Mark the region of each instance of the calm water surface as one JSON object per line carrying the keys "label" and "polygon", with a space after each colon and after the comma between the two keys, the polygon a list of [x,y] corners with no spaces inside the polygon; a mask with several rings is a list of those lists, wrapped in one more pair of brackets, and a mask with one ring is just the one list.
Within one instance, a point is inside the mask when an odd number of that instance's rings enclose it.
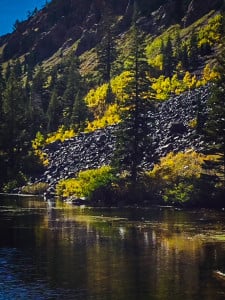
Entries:
{"label": "calm water surface", "polygon": [[213,271],[218,270],[225,272],[225,212],[207,211],[180,211],[168,208],[130,209],[99,209],[77,208],[58,202],[54,204],[45,202],[40,199],[12,197],[0,197],[0,299],[8,300],[21,299],[96,299],[129,300],[138,299],[177,300],[196,299],[212,300],[225,299],[225,281],[216,277]]}

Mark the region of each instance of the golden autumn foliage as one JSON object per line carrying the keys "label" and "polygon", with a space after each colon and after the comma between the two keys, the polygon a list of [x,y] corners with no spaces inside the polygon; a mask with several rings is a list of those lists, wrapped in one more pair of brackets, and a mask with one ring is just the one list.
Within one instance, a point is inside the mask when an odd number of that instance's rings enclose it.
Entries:
{"label": "golden autumn foliage", "polygon": [[170,78],[171,77],[166,77],[163,75],[159,76],[156,80],[155,78],[152,85],[153,90],[156,92],[156,99],[160,100],[164,100],[168,99],[171,95],[178,95],[186,91],[197,88],[198,87],[206,85],[207,83],[218,79],[219,77],[219,73],[217,72],[207,64],[203,70],[201,78],[197,79],[196,75],[194,73],[193,75],[188,71],[186,71],[183,77],[184,78],[178,79],[178,78],[177,72]]}
{"label": "golden autumn foliage", "polygon": [[112,172],[112,168],[109,166],[104,166],[98,169],[93,169],[82,171],[80,171],[77,177],[77,178],[68,179],[66,180],[62,180],[57,184],[56,188],[56,192],[57,196],[64,197],[68,197],[72,196],[79,197],[85,197],[90,198],[93,192],[97,190],[97,189],[105,186],[109,184],[113,181],[115,180],[114,176]]}
{"label": "golden autumn foliage", "polygon": [[166,156],[161,159],[159,164],[155,165],[152,171],[148,172],[148,175],[152,178],[172,183],[177,181],[177,179],[182,177],[185,178],[199,178],[203,170],[202,166],[204,162],[208,157],[198,152],[191,150],[184,153],[180,152],[176,154],[171,152]]}
{"label": "golden autumn foliage", "polygon": [[93,114],[95,118],[96,118],[103,115],[105,110],[105,107],[106,103],[105,103],[107,92],[108,85],[107,84],[103,84],[95,89],[92,89],[90,90],[85,98],[85,102],[87,103],[88,107]]}
{"label": "golden autumn foliage", "polygon": [[208,24],[201,28],[198,33],[198,44],[199,48],[206,44],[213,46],[220,41],[221,35],[222,20],[223,18],[221,14],[218,14],[209,20]]}
{"label": "golden autumn foliage", "polygon": [[190,37],[192,32],[196,32],[198,50],[206,47],[213,47],[220,42],[221,35],[221,31],[223,16],[220,14],[215,15],[212,11],[209,14],[200,19],[196,22],[190,26],[186,28],[181,28],[179,24],[174,25],[169,28],[159,36],[153,38],[146,48],[146,51],[148,59],[148,63],[153,67],[161,71],[163,67],[163,56],[161,52],[161,47],[163,42],[165,44],[169,37],[171,38],[173,46],[175,44],[176,36],[179,35],[182,41],[182,45],[186,44],[189,49],[190,39],[192,38]]}
{"label": "golden autumn foliage", "polygon": [[32,148],[34,152],[35,156],[37,156],[42,164],[45,166],[47,166],[49,162],[48,163],[48,158],[46,154],[42,151],[42,149],[45,145],[45,137],[39,132],[38,131],[34,140],[32,140]]}
{"label": "golden autumn foliage", "polygon": [[[146,173],[149,181],[149,185],[151,186],[153,190],[160,191],[164,200],[165,201],[169,201],[181,203],[187,202],[193,199],[198,191],[196,188],[201,179],[202,174],[206,174],[206,171],[204,168],[204,163],[207,161],[216,161],[218,158],[212,155],[206,155],[198,153],[193,150],[188,150],[190,151],[176,153],[176,154],[172,152],[160,159],[160,162],[154,166],[153,170]],[[207,173],[211,175],[215,174],[213,170],[207,172]]]}
{"label": "golden autumn foliage", "polygon": [[[87,132],[91,132],[120,122],[120,104],[126,102],[129,97],[126,88],[132,79],[131,72],[126,71],[113,79],[111,82],[112,91],[115,96],[115,103],[110,104],[106,104],[106,97],[108,85],[104,84],[96,89],[92,89],[87,95],[85,99],[90,109],[94,115],[94,121],[88,122],[84,131]],[[178,95],[188,90],[196,88],[206,84],[219,78],[219,74],[211,68],[209,64],[207,64],[204,69],[201,78],[197,80],[196,76],[187,71],[181,79],[178,79],[178,74],[176,73],[170,78],[162,75],[157,78],[148,78],[149,82],[149,93],[148,91],[143,95],[143,99],[146,98],[151,97],[152,89],[155,93],[155,98],[158,100],[165,100],[174,95]],[[62,142],[77,135],[73,128],[68,129],[64,126],[60,126],[56,132],[49,133],[45,138],[39,131],[36,136],[36,137],[32,142],[32,147],[36,156],[38,156],[43,165],[48,165],[48,159],[46,155],[42,150],[43,147],[56,141],[60,141]]]}
{"label": "golden autumn foliage", "polygon": [[202,76],[201,85],[204,85],[211,81],[215,81],[215,80],[219,79],[220,76],[218,72],[217,73],[214,69],[210,68],[210,65],[208,64],[206,64],[205,68],[204,68]]}
{"label": "golden autumn foliage", "polygon": [[119,106],[116,104],[111,104],[113,105],[109,105],[102,118],[97,118],[93,121],[92,122],[88,122],[86,128],[85,127],[85,132],[92,132],[98,129],[104,128],[104,127],[116,124],[120,122],[119,110]]}
{"label": "golden autumn foliage", "polygon": [[[90,90],[85,97],[85,101],[90,112],[93,116],[93,120],[86,123],[85,132],[91,132],[101,128],[119,123],[121,121],[119,116],[120,106],[128,100],[130,96],[127,88],[132,81],[132,73],[126,70],[111,80],[110,85],[114,99],[112,103],[107,103],[107,93],[109,86],[107,83]],[[170,28],[160,36],[149,40],[146,49],[149,65],[161,71],[163,68],[163,56],[161,50],[162,42],[166,42],[170,36],[174,48],[176,37],[179,33],[183,43],[190,44],[190,33],[195,29],[199,49],[205,44],[213,46],[220,41],[221,33],[222,15],[219,14],[215,15],[211,14],[207,19],[198,20],[200,27],[188,28],[182,29],[179,25],[175,25]],[[178,95],[188,90],[195,89],[219,78],[219,75],[208,63],[203,70],[201,77],[191,73],[188,71],[184,72],[181,62],[178,61],[175,73],[170,77],[165,77],[163,74],[156,78],[150,76],[146,78],[149,82],[149,88],[141,98],[151,98],[153,89],[155,99],[163,101],[174,95]],[[56,132],[50,133],[45,137],[38,133],[36,137],[32,142],[32,146],[36,155],[39,157],[43,164],[48,165],[48,159],[41,149],[45,145],[58,141],[62,142],[77,135],[73,129],[67,129],[61,125]]]}
{"label": "golden autumn foliage", "polygon": [[60,126],[56,132],[50,133],[47,136],[46,141],[45,139],[45,144],[50,144],[56,141],[60,141],[63,142],[67,139],[73,138],[76,134],[74,130],[72,128],[67,130],[65,126]]}
{"label": "golden autumn foliage", "polygon": [[47,154],[43,152],[43,147],[54,142],[59,141],[63,142],[67,139],[73,138],[76,134],[73,129],[66,129],[65,126],[60,126],[56,132],[54,132],[47,134],[47,137],[46,137],[39,132],[36,135],[35,139],[33,140],[32,141],[32,148],[34,152],[34,153],[39,159],[41,163],[45,166],[47,166],[49,163]]}
{"label": "golden autumn foliage", "polygon": [[[88,107],[97,119],[98,118],[102,116],[107,108],[106,98],[107,94],[108,84],[103,84],[95,89],[91,89],[88,93],[85,98],[85,101]],[[125,92],[126,88],[131,81],[132,80],[131,73],[128,71],[124,71],[119,75],[112,79],[110,83],[111,85],[112,92],[114,95],[117,102],[124,102],[130,96]]]}

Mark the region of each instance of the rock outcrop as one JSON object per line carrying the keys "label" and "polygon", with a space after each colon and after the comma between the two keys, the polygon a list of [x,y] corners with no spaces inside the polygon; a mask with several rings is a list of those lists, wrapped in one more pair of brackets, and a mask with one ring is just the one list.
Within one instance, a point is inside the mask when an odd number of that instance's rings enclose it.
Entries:
{"label": "rock outcrop", "polygon": [[[204,151],[204,143],[203,138],[197,129],[191,125],[191,121],[200,117],[204,118],[206,114],[206,103],[209,93],[209,87],[206,86],[193,91],[187,92],[181,95],[172,98],[158,105],[157,110],[154,114],[149,111],[149,123],[148,125],[149,131],[148,135],[152,142],[153,149],[150,153],[147,149],[143,156],[143,160],[142,164],[144,169],[150,169],[157,160],[172,151],[177,152],[192,149],[199,151]],[[73,177],[81,170],[101,167],[99,166],[110,164],[116,140],[115,135],[116,126],[113,126],[87,134],[81,134],[76,137],[63,142],[56,142],[47,146],[44,151],[48,156],[50,162],[44,174],[35,181],[47,182],[50,186],[49,192],[54,192],[55,185],[59,180]]]}
{"label": "rock outcrop", "polygon": [[[60,50],[61,55],[65,49],[65,45],[70,46],[76,42],[77,47],[75,54],[79,56],[86,51],[92,49],[100,42],[104,35],[102,28],[106,18],[106,2],[102,0],[73,0],[69,1],[55,0],[48,4],[41,10],[36,12],[32,15],[26,21],[20,22],[16,25],[15,31],[11,34],[0,37],[0,47],[3,47],[2,61],[7,61],[25,55],[32,55],[36,60],[32,63],[35,65],[52,56]],[[170,26],[179,23],[183,26],[187,26],[211,10],[216,9],[220,9],[222,5],[223,0],[207,0],[202,4],[201,0],[160,0],[155,1],[139,0],[138,3],[141,13],[138,23],[145,32],[152,35],[157,35],[161,33]],[[133,0],[108,0],[114,21],[114,28],[118,36],[128,30],[132,24],[133,12]]]}
{"label": "rock outcrop", "polygon": [[218,8],[223,4],[223,0],[205,0],[204,2],[201,0],[192,0],[188,7],[186,14],[184,18],[184,26],[186,27],[193,23],[195,21],[203,16],[207,13]]}

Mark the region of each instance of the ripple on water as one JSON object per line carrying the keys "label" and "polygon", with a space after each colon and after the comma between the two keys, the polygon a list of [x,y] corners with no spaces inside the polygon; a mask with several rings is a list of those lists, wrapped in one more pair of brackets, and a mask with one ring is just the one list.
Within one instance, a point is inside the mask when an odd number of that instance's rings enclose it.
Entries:
{"label": "ripple on water", "polygon": [[[14,248],[4,248],[0,250],[0,300],[15,300],[13,299],[22,300],[28,299],[37,300],[42,300],[65,299],[69,300],[76,299],[86,299],[87,294],[87,290],[75,290],[63,289],[55,287],[50,287],[48,283],[44,280],[37,277],[35,279],[35,269],[32,275],[32,266],[27,264],[29,259],[23,256],[21,252]],[[26,271],[33,276],[29,277],[29,281],[26,277]],[[25,264],[26,268],[23,268]],[[16,264],[14,263],[16,259]]]}

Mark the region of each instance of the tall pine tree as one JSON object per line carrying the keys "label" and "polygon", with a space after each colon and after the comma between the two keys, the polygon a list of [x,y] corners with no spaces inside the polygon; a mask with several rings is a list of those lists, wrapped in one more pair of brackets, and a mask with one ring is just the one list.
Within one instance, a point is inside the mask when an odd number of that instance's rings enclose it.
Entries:
{"label": "tall pine tree", "polygon": [[208,150],[212,153],[219,154],[219,158],[220,157],[215,166],[218,170],[222,180],[224,187],[225,181],[225,41],[223,41],[220,54],[217,58],[218,63],[217,64],[217,70],[220,74],[220,78],[213,84],[211,97],[208,102],[208,111],[209,109],[208,117],[205,128],[206,139],[208,143]]}
{"label": "tall pine tree", "polygon": [[[4,132],[3,115],[3,93],[5,86],[5,81],[3,76],[2,67],[0,64],[0,170],[4,170],[6,167],[4,163],[4,155],[2,149],[3,151],[4,137],[3,139]],[[3,180],[2,176],[0,176],[0,187],[1,187]]]}
{"label": "tall pine tree", "polygon": [[113,75],[115,70],[114,65],[117,55],[115,40],[115,35],[113,27],[113,16],[111,4],[107,1],[104,5],[104,15],[103,13],[104,19],[102,20],[103,24],[103,29],[104,35],[97,49],[98,65],[98,69],[100,76],[100,84],[105,83],[109,83]]}
{"label": "tall pine tree", "polygon": [[32,83],[30,87],[30,91],[28,95],[26,96],[29,96],[29,106],[30,120],[32,120],[32,126],[31,124],[32,129],[37,131],[42,130],[40,131],[46,130],[46,124],[47,122],[46,117],[46,113],[48,105],[48,101],[46,93],[45,85],[46,81],[46,75],[42,67],[41,66],[37,68],[36,73],[33,78]]}
{"label": "tall pine tree", "polygon": [[197,36],[195,32],[192,32],[191,34],[189,48],[188,55],[189,61],[189,65],[191,70],[195,70],[197,66],[198,62],[198,56],[199,52],[198,47],[198,43]]}
{"label": "tall pine tree", "polygon": [[173,49],[171,39],[169,36],[168,39],[165,44],[163,43],[162,42],[161,51],[163,55],[163,72],[166,77],[171,76],[172,76],[174,68],[174,64]]}
{"label": "tall pine tree", "polygon": [[6,172],[8,176],[12,176],[14,172],[18,169],[19,157],[25,153],[27,146],[27,131],[28,127],[26,122],[26,118],[25,95],[22,80],[16,76],[16,68],[12,67],[11,72],[7,81],[4,91],[2,95],[2,141],[3,139],[2,149],[7,155],[7,159],[8,163]]}
{"label": "tall pine tree", "polygon": [[51,96],[47,112],[47,120],[48,118],[47,130],[51,132],[54,131],[56,131],[59,125],[59,117],[61,108],[59,99],[57,93],[58,92],[54,89]]}
{"label": "tall pine tree", "polygon": [[81,92],[78,92],[76,96],[74,98],[73,109],[72,107],[71,122],[72,126],[76,131],[80,131],[84,130],[86,121],[87,119],[87,111],[88,113],[86,102],[85,104],[84,98]]}
{"label": "tall pine tree", "polygon": [[82,84],[82,80],[81,76],[79,72],[79,62],[77,58],[71,56],[70,61],[70,65],[67,72],[68,72],[66,78],[65,76],[66,84],[66,88],[62,97],[63,114],[62,121],[63,125],[64,125],[69,128],[71,118],[74,101],[75,96],[81,88]]}
{"label": "tall pine tree", "polygon": [[135,195],[135,191],[137,187],[138,179],[142,170],[141,165],[143,161],[143,156],[145,152],[151,151],[151,143],[148,137],[148,114],[152,107],[152,100],[144,98],[145,91],[149,88],[149,81],[146,80],[149,67],[148,67],[145,55],[145,45],[143,42],[143,37],[135,22],[132,31],[132,47],[130,55],[130,73],[132,78],[131,82],[127,88],[127,92],[129,95],[129,100],[124,104],[125,106],[121,108],[121,119],[123,120],[119,127],[117,135],[117,140],[115,154],[113,159],[113,163],[117,171],[121,173],[126,170],[129,180]]}

